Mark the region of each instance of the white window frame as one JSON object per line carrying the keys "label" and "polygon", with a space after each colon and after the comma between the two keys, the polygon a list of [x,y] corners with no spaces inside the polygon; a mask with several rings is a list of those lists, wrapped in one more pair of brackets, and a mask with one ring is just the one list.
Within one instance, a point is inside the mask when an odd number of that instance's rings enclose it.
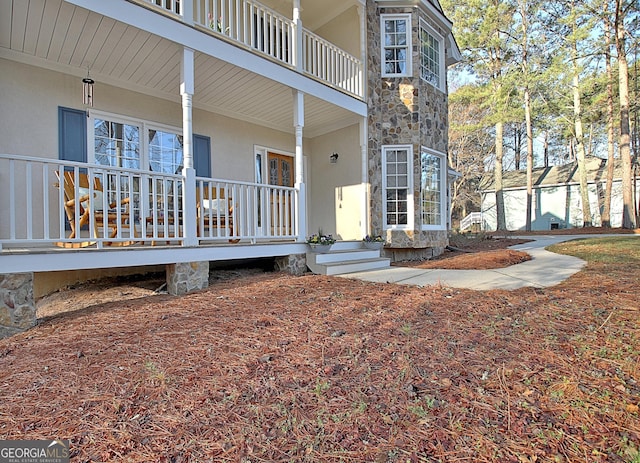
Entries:
{"label": "white window frame", "polygon": [[[418,41],[419,40],[420,78],[436,88],[444,92],[445,76],[444,71],[445,67],[444,56],[445,52],[444,47],[444,38],[431,26],[421,18],[420,22],[419,35]],[[423,31],[433,37],[438,44],[438,84],[436,85],[428,79],[424,78],[423,67],[423,58],[422,35]]]}
{"label": "white window frame", "polygon": [[[413,172],[413,145],[383,145],[381,153],[382,157],[382,194],[383,228],[386,230],[412,230],[414,227],[414,201]],[[387,181],[387,151],[407,150],[407,154],[407,209],[407,224],[388,224],[387,203],[387,192],[388,188]]]}
{"label": "white window frame", "polygon": [[[142,119],[134,118],[113,113],[91,110],[89,114],[87,129],[88,162],[97,164],[95,153],[95,119],[101,119],[119,123],[137,126],[140,131],[139,137],[140,139],[140,170],[145,171],[151,171],[149,155],[149,130],[156,130],[164,132],[173,133],[182,136],[183,132],[182,128],[163,124]],[[183,152],[183,166],[184,164],[184,150]]]}
{"label": "white window frame", "polygon": [[[420,184],[419,201],[421,230],[446,230],[448,221],[447,214],[447,205],[448,197],[446,187],[446,177],[448,173],[445,153],[422,146],[420,154]],[[423,154],[438,157],[440,168],[439,189],[440,194],[439,203],[440,224],[425,224],[424,221],[423,199],[422,176],[422,168]]]}
{"label": "white window frame", "polygon": [[[411,14],[383,14],[380,16],[381,46],[381,71],[383,77],[404,77],[412,75],[412,37]],[[386,51],[388,47],[385,45],[386,29],[385,25],[386,21],[397,21],[402,20],[406,21],[406,43],[405,47],[392,47],[395,48],[406,48],[406,70],[402,73],[386,73]]]}

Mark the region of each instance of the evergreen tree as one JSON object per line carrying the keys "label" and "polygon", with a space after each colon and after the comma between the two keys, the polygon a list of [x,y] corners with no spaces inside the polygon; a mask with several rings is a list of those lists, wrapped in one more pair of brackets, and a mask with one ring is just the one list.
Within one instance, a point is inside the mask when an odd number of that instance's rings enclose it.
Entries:
{"label": "evergreen tree", "polygon": [[472,70],[480,83],[489,87],[491,91],[487,100],[492,111],[487,115],[487,119],[493,123],[495,129],[494,156],[494,183],[496,195],[496,206],[497,226],[499,230],[506,230],[502,176],[503,172],[504,142],[504,124],[509,121],[509,100],[512,89],[506,85],[507,77],[513,70],[510,27],[513,23],[514,6],[505,0],[492,0],[488,1],[468,0],[457,1],[447,0],[441,4],[454,22],[456,38],[463,53],[464,66]]}

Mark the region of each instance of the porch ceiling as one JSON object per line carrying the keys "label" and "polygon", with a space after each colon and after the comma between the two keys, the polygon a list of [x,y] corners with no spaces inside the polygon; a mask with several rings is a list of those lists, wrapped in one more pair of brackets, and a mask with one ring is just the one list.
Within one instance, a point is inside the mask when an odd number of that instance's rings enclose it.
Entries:
{"label": "porch ceiling", "polygon": [[[180,103],[179,91],[181,47],[173,42],[60,0],[0,0],[0,57],[14,60],[82,77],[90,70],[91,76],[96,82],[95,106],[100,107],[100,84],[108,84]],[[195,107],[289,133],[293,132],[293,96],[290,88],[280,83],[203,54],[197,54],[195,62],[195,93],[193,101]],[[305,99],[305,136],[312,137],[359,121],[355,114],[308,95]],[[333,11],[326,5],[335,3],[337,11],[344,10],[344,4],[351,6],[359,0],[347,2],[336,0],[309,0],[301,2],[308,17],[322,4],[320,11]],[[275,0],[265,3],[280,10],[290,8],[291,0]],[[316,27],[331,19],[330,15],[317,12]]]}

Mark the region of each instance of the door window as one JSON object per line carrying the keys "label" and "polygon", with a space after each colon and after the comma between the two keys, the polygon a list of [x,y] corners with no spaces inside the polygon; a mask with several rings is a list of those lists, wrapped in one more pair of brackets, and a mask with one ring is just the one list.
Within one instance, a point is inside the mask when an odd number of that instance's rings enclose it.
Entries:
{"label": "door window", "polygon": [[269,152],[268,154],[269,176],[269,184],[273,185],[282,186],[293,187],[293,157]]}

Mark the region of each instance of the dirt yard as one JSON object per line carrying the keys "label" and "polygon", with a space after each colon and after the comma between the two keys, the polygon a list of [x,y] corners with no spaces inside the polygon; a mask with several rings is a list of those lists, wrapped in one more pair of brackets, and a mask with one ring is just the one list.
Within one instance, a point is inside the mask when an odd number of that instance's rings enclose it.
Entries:
{"label": "dirt yard", "polygon": [[[625,263],[595,262],[557,287],[508,291],[469,291],[440,286],[419,288],[308,275],[297,277],[255,269],[212,271],[209,289],[180,298],[157,292],[163,280],[128,281],[118,286],[83,286],[47,297],[38,309],[51,316],[28,332],[0,341],[0,437],[4,439],[71,439],[72,462],[516,462],[640,462],[640,336],[639,313],[640,249],[621,253]],[[466,258],[477,262],[483,252],[457,252],[443,256],[442,265],[454,255],[464,269]],[[471,244],[465,251],[511,244],[513,238]]]}

